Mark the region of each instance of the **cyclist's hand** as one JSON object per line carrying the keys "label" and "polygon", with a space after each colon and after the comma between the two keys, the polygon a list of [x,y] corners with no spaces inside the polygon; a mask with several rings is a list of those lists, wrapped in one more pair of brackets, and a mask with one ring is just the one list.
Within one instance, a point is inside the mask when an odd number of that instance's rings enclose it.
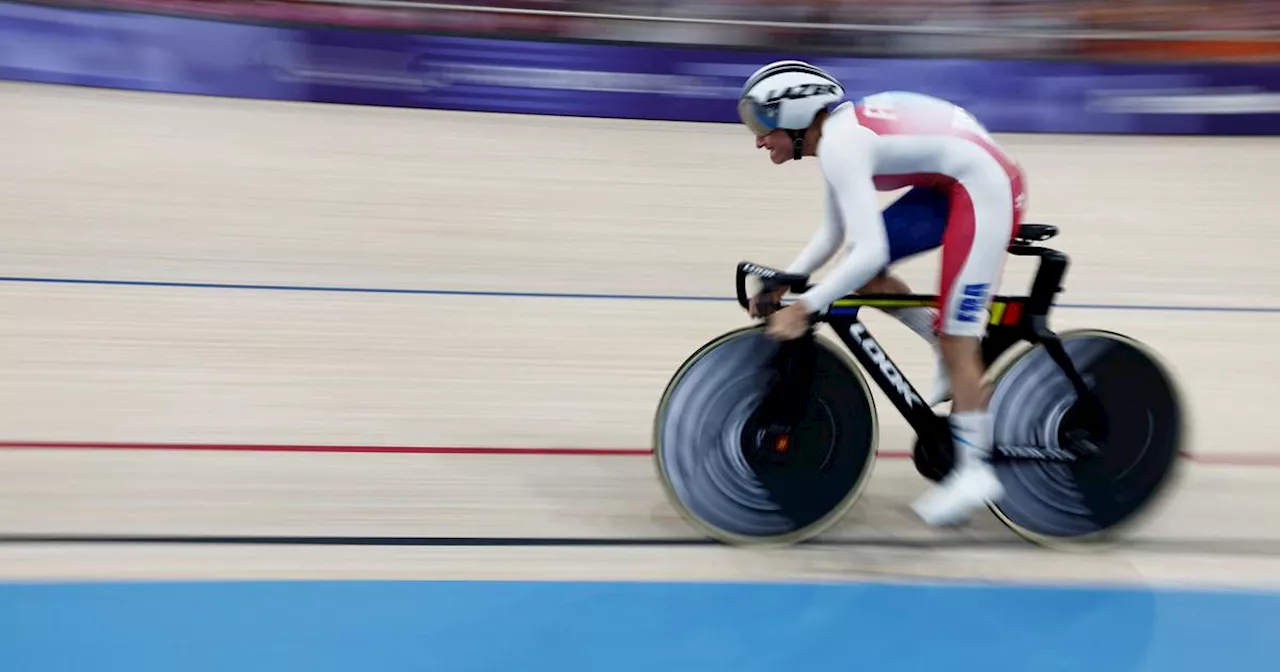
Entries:
{"label": "cyclist's hand", "polygon": [[798,301],[772,314],[769,318],[766,334],[778,340],[789,340],[801,337],[809,327],[808,314],[806,306],[802,302]]}
{"label": "cyclist's hand", "polygon": [[754,296],[749,300],[749,313],[753,318],[765,317],[779,308],[781,299],[786,293],[788,288],[784,286],[767,293],[761,293]]}

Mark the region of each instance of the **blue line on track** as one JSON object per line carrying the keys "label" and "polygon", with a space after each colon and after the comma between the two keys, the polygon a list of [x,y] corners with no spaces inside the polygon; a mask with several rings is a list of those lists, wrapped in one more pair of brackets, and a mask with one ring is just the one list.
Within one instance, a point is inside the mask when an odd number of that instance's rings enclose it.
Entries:
{"label": "blue line on track", "polygon": [[[110,280],[104,279],[0,276],[0,283],[65,284],[112,286],[158,287],[330,293],[351,293],[526,298],[711,302],[735,302],[735,297],[683,295],[498,291],[367,287],[347,286],[292,285],[134,280]],[[1058,308],[1133,311],[1240,313],[1280,313],[1280,306],[1204,306],[1157,304],[1063,303],[1058,304]]]}

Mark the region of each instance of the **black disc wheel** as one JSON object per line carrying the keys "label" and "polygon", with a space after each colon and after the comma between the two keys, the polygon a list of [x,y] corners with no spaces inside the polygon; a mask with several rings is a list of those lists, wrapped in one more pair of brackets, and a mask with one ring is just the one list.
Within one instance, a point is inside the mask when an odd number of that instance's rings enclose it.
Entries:
{"label": "black disc wheel", "polygon": [[704,345],[687,360],[670,381],[660,401],[654,424],[655,465],[670,502],[687,521],[710,538],[733,545],[789,545],[817,536],[837,522],[857,502],[874,463],[878,426],[873,402],[863,374],[837,349],[818,337],[782,343],[766,336],[761,326],[732,331]]}
{"label": "black disc wheel", "polygon": [[994,462],[1005,491],[1004,498],[991,509],[1006,525],[1028,540],[1048,546],[1106,542],[1135,521],[1163,494],[1176,472],[1184,439],[1184,413],[1174,377],[1152,352],[1137,341],[1118,334],[1096,330],[1067,331],[1060,336],[1064,348],[1098,403],[1078,399],[1073,386],[1042,344],[1022,351],[991,375],[994,383],[990,405],[994,420]]}

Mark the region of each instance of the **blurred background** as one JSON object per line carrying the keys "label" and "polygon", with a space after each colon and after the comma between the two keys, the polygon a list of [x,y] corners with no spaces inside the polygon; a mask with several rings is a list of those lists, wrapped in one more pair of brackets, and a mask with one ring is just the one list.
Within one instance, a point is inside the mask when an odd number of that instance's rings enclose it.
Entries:
{"label": "blurred background", "polygon": [[[319,581],[276,592],[267,582],[227,589],[14,587],[7,579],[198,578],[803,579],[895,576],[1042,581],[1279,583],[1280,416],[1274,410],[1280,307],[1272,178],[1280,137],[1280,0],[498,0],[452,5],[399,0],[0,0],[0,482],[0,672],[393,669],[415,659],[435,670],[589,671],[796,668],[957,669],[956,651],[1036,669],[1274,670],[1280,640],[1259,624],[1280,621],[1280,599],[1238,607],[1176,599],[987,591],[812,595],[786,605],[775,594],[529,593],[509,584],[470,595],[437,586],[329,594]],[[704,544],[647,544],[697,535],[664,499],[650,460],[654,406],[671,375],[696,347],[745,319],[726,293],[737,261],[787,264],[822,214],[813,160],[781,172],[762,159],[741,127],[655,121],[735,123],[738,87],[762,62],[800,56],[826,67],[854,97],[892,88],[936,95],[965,106],[1029,168],[1032,220],[1062,227],[1061,248],[1073,255],[1059,326],[1116,329],[1153,345],[1185,381],[1197,468],[1133,552],[1027,554],[994,519],[953,536],[917,526],[905,506],[923,486],[909,458],[915,435],[879,394],[882,452],[866,502],[827,550],[752,554]],[[906,329],[879,315],[899,371],[927,386],[936,361]],[[936,285],[934,253],[899,268],[920,292]],[[1013,262],[1004,280],[1013,292],[1027,285],[1032,264]],[[957,627],[917,636],[939,614],[966,614]],[[753,620],[771,626],[764,651]]]}
{"label": "blurred background", "polygon": [[139,9],[195,15],[294,21],[470,34],[793,49],[822,53],[879,56],[934,56],[1143,61],[1214,61],[1251,62],[1280,60],[1280,3],[1273,0],[900,0],[893,2],[850,0],[502,0],[468,3],[431,3],[408,0],[347,0],[335,2],[296,0],[45,0],[38,4]]}

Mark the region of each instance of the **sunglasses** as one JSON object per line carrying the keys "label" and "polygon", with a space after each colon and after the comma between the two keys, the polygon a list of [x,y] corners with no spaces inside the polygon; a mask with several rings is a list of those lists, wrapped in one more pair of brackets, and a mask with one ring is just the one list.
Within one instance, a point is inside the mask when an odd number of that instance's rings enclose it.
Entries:
{"label": "sunglasses", "polygon": [[744,97],[738,100],[737,109],[740,120],[758,137],[766,135],[777,129],[778,102],[762,104],[751,98]]}

